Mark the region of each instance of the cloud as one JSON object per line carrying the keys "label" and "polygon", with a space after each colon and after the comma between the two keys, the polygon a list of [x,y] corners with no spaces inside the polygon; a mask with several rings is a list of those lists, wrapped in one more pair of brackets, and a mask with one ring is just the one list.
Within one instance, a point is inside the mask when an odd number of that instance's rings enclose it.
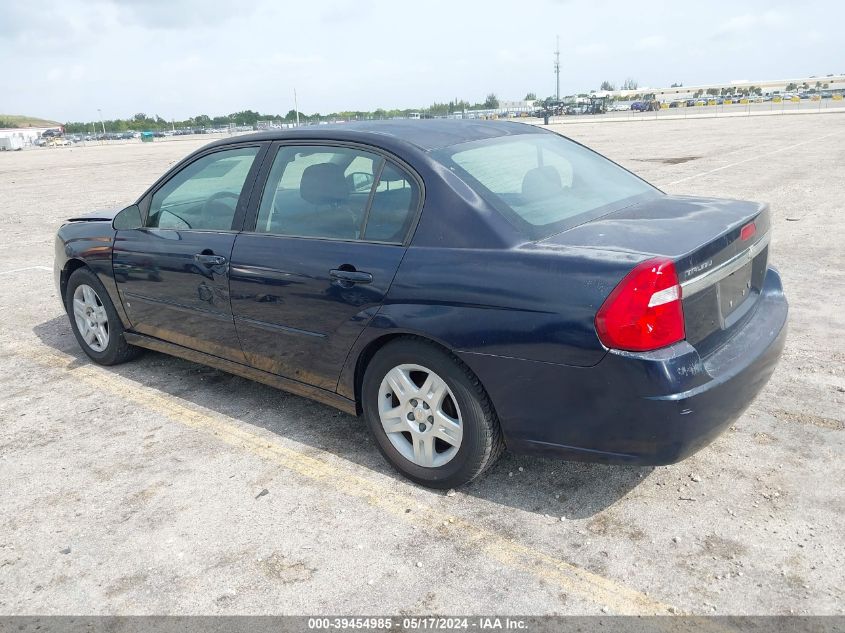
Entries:
{"label": "cloud", "polygon": [[[597,41],[576,46],[573,50],[576,56],[591,58],[602,55],[605,55],[609,50],[605,43]],[[564,58],[566,51],[562,49],[561,53]]]}
{"label": "cloud", "polygon": [[163,71],[179,73],[197,69],[201,65],[202,61],[201,57],[196,54],[191,54],[184,57],[175,59],[171,59],[161,63],[160,65]]}
{"label": "cloud", "polygon": [[69,66],[63,66],[63,65],[52,67],[48,70],[45,76],[47,80],[51,82],[60,81],[80,81],[86,78],[87,72],[87,68],[81,64],[73,64]]}
{"label": "cloud", "polygon": [[665,47],[667,43],[666,37],[659,35],[652,35],[640,39],[635,42],[634,47],[636,50],[647,51],[659,50]]}
{"label": "cloud", "polygon": [[551,64],[552,56],[551,51],[539,51],[535,48],[523,47],[510,47],[498,49],[495,53],[495,60],[498,68],[505,65],[523,67],[527,65],[533,65],[537,63]]}
{"label": "cloud", "polygon": [[[4,108],[25,113],[44,113],[49,118],[80,120],[100,106],[109,117],[159,111],[168,118],[248,109],[284,113],[292,107],[294,85],[302,109],[312,111],[402,106],[417,108],[455,98],[476,100],[493,91],[503,100],[518,99],[529,91],[548,95],[555,85],[553,70],[555,36],[560,34],[562,94],[595,89],[602,78],[633,76],[650,85],[666,84],[682,76],[687,83],[714,83],[736,75],[756,79],[833,71],[830,60],[839,55],[837,26],[845,20],[845,3],[805,3],[800,10],[781,0],[712,0],[669,11],[664,3],[616,3],[609,1],[538,0],[530,10],[513,10],[513,2],[494,0],[484,5],[436,0],[421,5],[384,0],[323,0],[313,6],[268,0],[240,3],[229,0],[0,0],[0,57],[10,89],[4,96]],[[770,45],[790,32],[801,33],[803,45],[787,51]],[[725,38],[716,45],[706,45],[711,37]]]}
{"label": "cloud", "polygon": [[817,30],[813,29],[812,30],[805,32],[804,36],[808,42],[813,44],[817,44],[825,40],[825,36]]}
{"label": "cloud", "polygon": [[323,62],[322,56],[312,54],[305,54],[275,53],[269,57],[268,61],[271,65],[282,66],[292,66],[296,67],[317,65]]}
{"label": "cloud", "polygon": [[14,37],[27,28],[29,21],[24,4],[10,3],[0,3],[0,38],[10,38]]}
{"label": "cloud", "polygon": [[774,10],[770,10],[759,14],[748,13],[734,16],[723,22],[711,38],[721,40],[745,36],[753,33],[757,34],[761,31],[767,31],[787,26],[789,17],[785,14]]}
{"label": "cloud", "polygon": [[120,22],[126,26],[140,26],[154,29],[177,30],[221,26],[236,19],[250,18],[255,8],[254,3],[233,3],[229,0],[110,0],[105,4],[114,6],[119,15]]}
{"label": "cloud", "polygon": [[346,1],[337,3],[321,12],[320,16],[320,20],[323,24],[330,25],[341,25],[361,20],[369,16],[372,11],[372,5],[367,2],[356,2]]}
{"label": "cloud", "polygon": [[45,11],[32,3],[16,2],[0,3],[0,39],[5,39],[26,49],[29,53],[52,52],[64,53],[70,48],[91,39],[96,33],[95,25],[100,28],[111,26],[111,21],[101,5],[94,5],[89,8],[79,7],[71,3]]}

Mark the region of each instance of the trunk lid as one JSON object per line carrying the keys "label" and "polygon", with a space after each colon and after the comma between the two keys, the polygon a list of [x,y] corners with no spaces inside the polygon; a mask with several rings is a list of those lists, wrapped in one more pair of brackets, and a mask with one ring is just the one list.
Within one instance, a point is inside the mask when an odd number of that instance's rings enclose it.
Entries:
{"label": "trunk lid", "polygon": [[[548,238],[543,243],[625,252],[642,255],[644,259],[651,256],[668,257],[674,261],[683,292],[683,308],[687,341],[696,347],[702,356],[707,356],[727,340],[750,316],[759,297],[767,269],[770,228],[769,205],[753,202],[682,196],[662,196],[623,209]],[[743,228],[753,223],[753,235],[748,228],[743,234]]]}

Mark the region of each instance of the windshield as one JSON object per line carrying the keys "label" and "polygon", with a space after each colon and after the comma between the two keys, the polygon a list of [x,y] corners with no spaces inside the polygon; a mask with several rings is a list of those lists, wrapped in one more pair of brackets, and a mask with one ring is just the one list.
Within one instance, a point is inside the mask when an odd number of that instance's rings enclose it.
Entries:
{"label": "windshield", "polygon": [[459,144],[434,152],[434,157],[460,177],[532,239],[542,239],[576,225],[633,204],[642,198],[660,195],[659,190],[595,152],[555,134],[522,134]]}

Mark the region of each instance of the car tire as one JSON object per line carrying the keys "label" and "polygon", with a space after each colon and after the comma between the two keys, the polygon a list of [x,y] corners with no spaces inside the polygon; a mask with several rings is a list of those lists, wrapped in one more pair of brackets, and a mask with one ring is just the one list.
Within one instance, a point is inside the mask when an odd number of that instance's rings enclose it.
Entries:
{"label": "car tire", "polygon": [[122,323],[104,286],[90,269],[84,267],[78,269],[71,274],[67,284],[64,303],[74,335],[85,354],[98,364],[108,366],[123,363],[136,358],[143,350],[126,342]]}
{"label": "car tire", "polygon": [[[390,464],[408,479],[424,486],[441,489],[452,488],[468,483],[492,466],[504,450],[504,442],[498,420],[489,398],[477,377],[460,360],[438,347],[422,339],[409,337],[398,339],[387,344],[370,360],[363,378],[361,393],[364,416],[380,450]],[[408,387],[406,393],[398,394],[397,384],[404,378],[410,379],[402,384]]]}

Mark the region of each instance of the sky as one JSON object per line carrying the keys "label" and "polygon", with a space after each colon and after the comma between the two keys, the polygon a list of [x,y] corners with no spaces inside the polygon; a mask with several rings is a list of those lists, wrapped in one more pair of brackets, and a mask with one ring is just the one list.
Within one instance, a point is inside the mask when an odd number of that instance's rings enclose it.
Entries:
{"label": "sky", "polygon": [[845,73],[842,31],[845,20],[845,1],[718,0],[632,1],[591,0],[447,1],[316,0],[311,2],[209,0],[0,0],[0,114],[22,114],[60,121],[89,121],[99,119],[127,118],[138,112],[179,120],[199,114],[220,115],[248,109],[283,114],[294,108],[294,88],[304,113],[420,107],[454,99],[481,101],[492,91],[502,100],[519,100],[531,91],[543,97],[555,94],[553,58],[556,35],[561,39],[561,95],[596,90],[604,79],[617,85],[630,76],[642,86],[687,85]]}

